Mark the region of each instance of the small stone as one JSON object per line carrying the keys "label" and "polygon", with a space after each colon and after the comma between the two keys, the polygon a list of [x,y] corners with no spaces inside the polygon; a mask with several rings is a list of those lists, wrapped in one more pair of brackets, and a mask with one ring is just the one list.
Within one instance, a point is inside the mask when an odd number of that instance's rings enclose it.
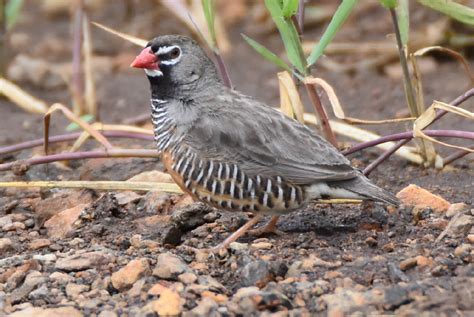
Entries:
{"label": "small stone", "polygon": [[98,315],[98,317],[115,317],[119,316],[113,311],[107,310],[105,310],[101,312]]}
{"label": "small stone", "polygon": [[397,265],[391,262],[390,261],[387,265],[388,274],[392,283],[397,283],[401,281],[405,282],[409,282],[410,279],[409,278],[405,273],[403,273]]}
{"label": "small stone", "polygon": [[40,263],[47,264],[54,262],[58,259],[57,258],[55,254],[49,253],[51,254],[37,254],[33,256],[33,259],[39,261]]}
{"label": "small stone", "polygon": [[400,262],[399,267],[402,271],[405,271],[416,266],[417,264],[417,258],[415,257],[411,258],[410,258],[403,260],[404,261]]}
{"label": "small stone", "polygon": [[65,273],[59,272],[53,272],[53,273],[49,275],[49,279],[56,282],[61,285],[64,284],[65,284],[75,279],[71,276]]}
{"label": "small stone", "polygon": [[33,228],[35,225],[35,220],[32,218],[28,218],[30,219],[26,219],[24,222],[25,226],[28,228]]}
{"label": "small stone", "polygon": [[48,247],[51,245],[51,241],[48,239],[35,239],[29,243],[29,248],[33,250],[37,250],[43,248]]}
{"label": "small stone", "polygon": [[13,249],[14,247],[13,242],[8,238],[0,238],[0,253],[3,253]]}
{"label": "small stone", "polygon": [[365,241],[365,242],[368,246],[373,248],[377,246],[378,243],[376,239],[372,237],[368,237]]}
{"label": "small stone", "polygon": [[232,242],[231,244],[230,242],[229,248],[234,251],[238,251],[247,250],[248,248],[248,244],[246,243]]}
{"label": "small stone", "polygon": [[474,244],[474,234],[469,234],[467,237],[468,241],[473,244]]}
{"label": "small stone", "polygon": [[161,294],[159,299],[152,302],[152,306],[153,310],[160,316],[177,316],[181,314],[182,308],[182,302],[181,298],[179,294],[169,289],[165,289]]}
{"label": "small stone", "polygon": [[464,211],[468,209],[469,207],[467,204],[463,203],[455,203],[451,204],[446,212],[446,216],[449,218],[451,218],[457,214]]}
{"label": "small stone", "polygon": [[433,194],[427,190],[413,184],[410,184],[399,192],[398,192],[396,196],[401,202],[403,204],[410,207],[416,207],[420,209],[430,208],[435,212],[439,213],[443,213],[447,211],[450,206],[450,203],[441,197]]}
{"label": "small stone", "polygon": [[62,238],[66,237],[68,233],[72,231],[74,227],[74,223],[79,219],[79,217],[88,204],[80,204],[73,207],[62,211],[59,213],[53,216],[44,223],[44,227],[48,229],[48,236],[56,238]]}
{"label": "small stone", "polygon": [[273,246],[271,243],[267,242],[258,242],[256,243],[251,244],[250,248],[254,250],[268,250],[274,247]]}
{"label": "small stone", "polygon": [[68,283],[65,288],[65,290],[66,294],[69,298],[74,299],[78,297],[78,295],[89,290],[89,286],[87,285],[82,285],[74,283]]}
{"label": "small stone", "polygon": [[381,248],[386,252],[393,252],[395,250],[395,246],[396,246],[394,242],[390,242],[386,244]]}
{"label": "small stone", "polygon": [[37,271],[33,271],[27,275],[23,283],[20,287],[15,289],[11,294],[10,299],[11,303],[14,304],[19,302],[26,298],[38,285],[44,282],[45,282],[46,278],[42,276],[43,275],[39,272]]}
{"label": "small stone", "polygon": [[88,252],[77,255],[70,256],[66,258],[57,261],[55,267],[56,269],[61,270],[68,272],[77,271],[81,271],[102,266],[112,262],[113,257],[109,254],[102,252],[96,251],[98,252]]}
{"label": "small stone", "polygon": [[21,222],[12,222],[12,223],[4,225],[2,228],[3,231],[14,231],[23,230],[27,227]]}
{"label": "small stone", "polygon": [[187,316],[197,317],[200,316],[209,316],[218,315],[217,312],[218,305],[215,301],[210,298],[206,297],[203,297],[197,304],[197,306],[192,309],[188,314]]}
{"label": "small stone", "polygon": [[140,259],[136,259],[131,261],[124,267],[118,271],[112,274],[111,279],[112,284],[114,288],[120,291],[130,287],[140,278],[147,272],[150,270],[148,260],[144,258]]}
{"label": "small stone", "polygon": [[5,215],[7,216],[0,217],[0,228],[4,228],[3,227],[12,223],[12,219],[11,215]]}
{"label": "small stone", "polygon": [[183,273],[179,275],[178,276],[178,281],[179,281],[187,285],[194,283],[197,279],[197,277],[194,273],[188,272],[184,273]]}
{"label": "small stone", "polygon": [[169,289],[169,288],[159,283],[155,284],[149,289],[147,293],[152,296],[157,296],[161,295],[161,294],[164,290]]}
{"label": "small stone", "polygon": [[33,316],[38,317],[61,317],[65,316],[72,317],[83,317],[83,315],[80,311],[73,307],[63,306],[65,307],[50,308],[30,307],[20,311],[15,312],[9,315],[9,317],[29,317]]}
{"label": "small stone", "polygon": [[343,276],[343,274],[341,272],[337,271],[329,271],[325,273],[323,278],[326,280],[332,280]]}
{"label": "small stone", "polygon": [[431,266],[433,263],[433,261],[426,257],[421,255],[416,257],[417,265],[419,267]]}
{"label": "small stone", "polygon": [[244,287],[252,286],[256,286],[260,288],[264,287],[267,283],[274,279],[274,276],[270,270],[270,267],[266,261],[258,260],[260,261],[253,261],[244,266],[241,270],[240,275],[240,284]]}
{"label": "small stone", "polygon": [[46,298],[49,294],[49,290],[47,286],[46,285],[42,285],[42,286],[33,291],[28,295],[28,299],[32,300],[36,300]]}
{"label": "small stone", "polygon": [[454,255],[458,257],[464,257],[470,253],[472,249],[472,246],[468,244],[461,244],[460,246],[456,247],[456,249],[454,251]]}
{"label": "small stone", "polygon": [[162,279],[169,279],[176,280],[177,276],[189,270],[188,266],[178,257],[171,253],[163,253],[158,256],[156,267],[153,271],[153,275],[158,277]]}

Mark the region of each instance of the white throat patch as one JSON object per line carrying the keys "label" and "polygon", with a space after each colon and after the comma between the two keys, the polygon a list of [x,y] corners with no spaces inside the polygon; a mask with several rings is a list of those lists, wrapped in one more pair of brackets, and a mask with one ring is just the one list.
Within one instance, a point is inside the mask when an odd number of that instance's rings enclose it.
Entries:
{"label": "white throat patch", "polygon": [[151,77],[158,77],[163,76],[163,74],[160,70],[148,69],[145,68],[144,70],[146,74],[147,75]]}

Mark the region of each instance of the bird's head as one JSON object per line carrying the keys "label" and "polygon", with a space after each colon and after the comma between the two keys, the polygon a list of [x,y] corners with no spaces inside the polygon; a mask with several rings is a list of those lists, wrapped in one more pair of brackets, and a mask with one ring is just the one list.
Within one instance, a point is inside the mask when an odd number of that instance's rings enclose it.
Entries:
{"label": "bird's head", "polygon": [[164,35],[152,39],[131,64],[131,67],[144,69],[148,78],[153,88],[159,88],[154,86],[161,86],[162,89],[185,90],[202,88],[201,85],[209,85],[212,81],[220,82],[214,64],[195,41],[185,36],[177,35]]}

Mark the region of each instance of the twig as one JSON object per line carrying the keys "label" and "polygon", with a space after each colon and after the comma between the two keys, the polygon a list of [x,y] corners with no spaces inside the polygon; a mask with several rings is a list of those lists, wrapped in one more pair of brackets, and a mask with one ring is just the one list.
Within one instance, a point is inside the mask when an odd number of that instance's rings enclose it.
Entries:
{"label": "twig", "polygon": [[221,54],[217,47],[213,51],[217,67],[221,75],[221,77],[225,85],[230,88],[233,89],[232,83],[226,66]]}
{"label": "twig", "polygon": [[155,150],[120,149],[115,149],[115,148],[104,151],[96,150],[98,151],[75,152],[71,152],[55,154],[31,158],[24,160],[0,164],[0,171],[4,171],[12,169],[14,166],[23,165],[29,166],[49,163],[57,161],[74,160],[96,158],[108,158],[112,157],[116,158],[135,157],[153,158],[159,156],[159,153]]}
{"label": "twig", "polygon": [[0,76],[5,76],[6,72],[7,62],[7,28],[6,5],[6,0],[0,0]]}
{"label": "twig", "polygon": [[[366,142],[361,143],[341,152],[345,155],[349,155],[364,149],[375,146],[379,144],[389,142],[403,140],[407,139],[410,140],[413,138],[413,131],[404,132],[388,135],[377,139]],[[427,135],[433,137],[452,137],[459,138],[474,139],[474,132],[463,131],[455,130],[424,130],[423,132]]]}
{"label": "twig", "polygon": [[[364,170],[364,175],[366,169],[368,174],[379,165],[387,158],[405,144],[409,142],[409,140],[404,140],[399,142],[385,152]],[[474,96],[474,88],[470,89],[458,97],[449,104],[456,107],[463,103],[466,100]],[[448,111],[442,110],[438,111],[436,116],[430,124],[425,127],[427,127],[435,122],[445,115]]]}
{"label": "twig", "polygon": [[[444,165],[448,165],[461,158],[469,154],[473,154],[472,153],[464,150],[459,150],[445,157],[443,161]],[[469,147],[472,149],[474,149],[474,145],[473,147]]]}
{"label": "twig", "polygon": [[[10,154],[11,153],[39,146],[43,146],[44,138],[28,141],[4,147],[0,147],[0,155]],[[149,141],[153,140],[153,136],[144,134],[127,132],[123,131],[101,131],[100,133],[106,137],[119,138],[125,138],[145,140]],[[77,132],[75,133],[65,134],[53,136],[49,137],[48,143],[52,144],[61,142],[72,141],[76,139],[81,136],[82,132]]]}
{"label": "twig", "polygon": [[314,84],[305,83],[306,90],[315,109],[315,111],[320,122],[320,125],[325,137],[333,146],[338,147],[337,140],[331,128],[327,114],[325,110],[317,93],[316,88]]}
{"label": "twig", "polygon": [[84,0],[76,0],[75,6],[76,5],[74,17],[73,30],[72,68],[72,80],[71,87],[73,98],[74,109],[74,113],[79,116],[83,114],[84,108],[84,86],[82,60],[82,54],[83,28],[83,14]]}

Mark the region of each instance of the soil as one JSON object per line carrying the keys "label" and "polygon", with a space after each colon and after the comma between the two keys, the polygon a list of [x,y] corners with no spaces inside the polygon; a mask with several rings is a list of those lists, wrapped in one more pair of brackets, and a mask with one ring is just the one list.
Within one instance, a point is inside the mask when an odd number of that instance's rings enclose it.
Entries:
{"label": "soil", "polygon": [[[58,309],[71,309],[67,314],[77,316],[146,316],[170,314],[226,316],[243,315],[307,316],[318,314],[332,316],[380,314],[466,316],[474,313],[474,263],[473,234],[474,212],[472,208],[474,179],[472,156],[467,156],[441,171],[416,166],[393,156],[371,173],[371,179],[380,186],[395,193],[410,184],[416,184],[452,203],[466,203],[457,213],[438,213],[428,207],[421,210],[403,206],[397,209],[372,204],[354,205],[330,205],[314,204],[279,219],[281,234],[259,238],[245,236],[228,250],[212,255],[202,250],[216,245],[246,221],[251,215],[213,210],[199,204],[183,205],[179,195],[160,193],[139,193],[122,204],[124,193],[83,190],[0,189],[0,231],[0,315],[28,316],[34,307],[51,313]],[[138,49],[97,29],[92,29],[95,54],[115,61],[115,65],[101,76],[96,88],[101,120],[106,123],[119,123],[149,111],[149,92],[147,80],[142,73],[126,68]],[[392,118],[406,106],[402,82],[391,78],[379,69],[361,70],[350,73],[335,73],[318,66],[313,75],[326,79],[333,86],[348,115],[366,119]],[[232,47],[224,57],[235,88],[271,105],[279,105],[277,68],[263,60],[240,38],[245,33],[278,53],[283,49],[277,33],[260,33],[250,15],[227,26]],[[0,180],[125,180],[142,172],[164,169],[158,159],[132,159],[112,160],[96,159],[72,162],[68,168],[58,164],[31,167],[25,175],[17,176],[9,172],[0,172]],[[53,63],[69,61],[68,49],[50,49],[52,38],[68,48],[71,42],[69,15],[46,17],[38,1],[28,0],[14,32],[28,36],[27,44],[11,52],[12,57],[21,53]],[[91,19],[143,38],[170,33],[190,34],[188,30],[154,1],[140,1],[129,15],[125,3],[109,1],[102,10],[92,12]],[[461,66],[448,60],[435,58],[436,69],[423,76],[425,100],[451,101],[470,87]],[[42,116],[24,112],[9,101],[0,98],[0,144],[7,145],[38,138],[42,136]],[[349,20],[335,40],[359,42],[383,38],[392,31],[389,16],[383,9],[374,8]],[[60,237],[41,226],[47,219],[62,210],[62,199],[73,207],[81,203],[90,203],[67,233]],[[24,81],[21,87],[49,103],[58,102],[71,103],[67,87],[45,89]],[[448,115],[433,127],[470,130],[469,121],[453,115]],[[412,24],[414,28],[439,18],[437,14],[415,6]],[[375,159],[380,151],[369,149],[350,156],[354,164],[362,168]],[[132,148],[154,148],[151,142],[114,141],[115,144]],[[405,130],[402,125],[366,127],[381,134]],[[53,133],[63,133],[68,121],[54,114]],[[305,29],[305,39],[319,38],[323,26]],[[6,162],[40,153],[35,150],[0,159]],[[140,272],[134,275],[127,270],[125,279],[116,273],[129,266]],[[176,269],[181,265],[183,269],[173,275],[163,274],[159,268]],[[473,100],[467,100],[463,107],[472,109]],[[442,148],[440,154],[451,153],[451,149]],[[171,267],[170,257],[180,263]],[[444,239],[435,240],[443,231]]]}

